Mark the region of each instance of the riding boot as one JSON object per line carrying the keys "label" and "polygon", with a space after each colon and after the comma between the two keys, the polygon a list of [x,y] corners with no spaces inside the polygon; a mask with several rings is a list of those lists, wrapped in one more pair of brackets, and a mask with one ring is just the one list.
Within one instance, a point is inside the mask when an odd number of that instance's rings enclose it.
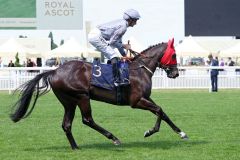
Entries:
{"label": "riding boot", "polygon": [[129,81],[130,80],[121,79],[120,72],[118,64],[119,60],[119,58],[115,57],[111,59],[112,67],[113,67],[113,71],[114,85],[117,86],[125,86],[130,84]]}
{"label": "riding boot", "polygon": [[119,86],[121,82],[120,79],[119,72],[118,63],[118,59],[119,58],[115,57],[111,59],[112,67],[113,74],[114,84],[115,86]]}

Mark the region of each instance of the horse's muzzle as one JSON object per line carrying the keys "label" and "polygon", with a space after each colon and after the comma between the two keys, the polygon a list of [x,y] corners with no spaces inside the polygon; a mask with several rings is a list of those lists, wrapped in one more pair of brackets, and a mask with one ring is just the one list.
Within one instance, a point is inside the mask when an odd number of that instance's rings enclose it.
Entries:
{"label": "horse's muzzle", "polygon": [[176,74],[174,75],[170,74],[166,76],[169,78],[173,78],[174,79],[178,77],[179,75],[180,74]]}
{"label": "horse's muzzle", "polygon": [[179,76],[179,74],[178,69],[174,70],[176,69],[169,71],[167,75],[168,78],[175,78]]}
{"label": "horse's muzzle", "polygon": [[179,75],[179,73],[177,73],[174,78],[178,77]]}

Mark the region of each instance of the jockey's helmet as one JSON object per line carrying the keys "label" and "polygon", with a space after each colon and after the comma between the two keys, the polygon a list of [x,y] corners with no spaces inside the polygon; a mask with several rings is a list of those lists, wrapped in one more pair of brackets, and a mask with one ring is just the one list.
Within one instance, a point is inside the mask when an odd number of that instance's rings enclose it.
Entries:
{"label": "jockey's helmet", "polygon": [[125,20],[132,19],[136,19],[137,20],[141,18],[141,17],[138,11],[137,11],[133,9],[129,9],[125,11],[123,17]]}

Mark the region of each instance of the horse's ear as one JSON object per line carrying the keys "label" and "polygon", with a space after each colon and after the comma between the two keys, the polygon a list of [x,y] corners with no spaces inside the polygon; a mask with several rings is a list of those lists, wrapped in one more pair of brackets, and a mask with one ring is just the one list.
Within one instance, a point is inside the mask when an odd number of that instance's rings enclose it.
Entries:
{"label": "horse's ear", "polygon": [[173,37],[170,41],[169,39],[169,46],[172,48],[174,48],[174,39]]}

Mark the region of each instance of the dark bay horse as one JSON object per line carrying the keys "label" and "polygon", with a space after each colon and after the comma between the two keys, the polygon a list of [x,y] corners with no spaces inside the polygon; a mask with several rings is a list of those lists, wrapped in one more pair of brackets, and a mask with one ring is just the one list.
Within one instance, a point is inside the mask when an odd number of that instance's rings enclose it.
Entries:
{"label": "dark bay horse", "polygon": [[[26,83],[21,88],[21,96],[14,106],[14,111],[10,116],[13,121],[16,122],[30,115],[37,101],[38,97],[46,93],[51,88],[56,96],[63,106],[65,111],[63,120],[62,127],[73,150],[78,148],[71,131],[72,123],[74,118],[76,107],[78,106],[81,112],[83,125],[84,124],[90,127],[112,140],[115,145],[120,145],[120,140],[111,133],[100,126],[93,120],[91,110],[90,99],[106,102],[107,103],[116,104],[115,91],[106,90],[91,85],[90,82],[92,71],[92,64],[90,63],[79,61],[70,61],[56,69],[42,73],[38,75]],[[165,121],[182,139],[188,139],[187,135],[176,126],[164,112],[161,107],[154,103],[154,101],[150,98],[152,85],[151,79],[156,68],[159,67],[165,70],[169,78],[175,78],[179,75],[177,65],[175,50],[173,44],[173,40],[169,40],[169,43],[161,43],[150,47],[134,57],[131,63],[129,64],[130,86],[124,97],[124,105],[130,105],[131,107],[150,111],[157,116],[157,120],[153,128],[149,129],[144,133],[144,137],[147,137],[159,131],[161,122],[161,120]],[[33,104],[29,108],[32,97],[33,97]]]}

